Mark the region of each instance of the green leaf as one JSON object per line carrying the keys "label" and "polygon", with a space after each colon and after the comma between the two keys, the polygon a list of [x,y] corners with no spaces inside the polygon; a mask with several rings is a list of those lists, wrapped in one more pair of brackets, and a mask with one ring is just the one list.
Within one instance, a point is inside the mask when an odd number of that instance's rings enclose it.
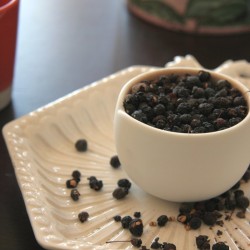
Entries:
{"label": "green leaf", "polygon": [[196,18],[199,24],[227,25],[232,24],[236,22],[243,21],[247,19],[248,9],[248,0],[190,0],[187,10],[186,17],[189,18]]}
{"label": "green leaf", "polygon": [[168,6],[160,0],[131,0],[131,4],[132,3],[138,6],[139,8],[152,15],[166,20],[171,21],[182,23],[183,21],[183,17],[176,12],[175,10]]}

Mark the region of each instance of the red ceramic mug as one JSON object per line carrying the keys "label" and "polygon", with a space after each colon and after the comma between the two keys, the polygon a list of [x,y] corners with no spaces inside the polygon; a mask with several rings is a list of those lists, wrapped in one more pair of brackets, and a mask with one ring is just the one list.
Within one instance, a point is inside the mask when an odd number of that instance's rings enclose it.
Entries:
{"label": "red ceramic mug", "polygon": [[7,106],[10,101],[11,97],[11,91],[12,83],[14,68],[15,57],[16,43],[17,30],[18,16],[18,12],[19,0],[0,0],[0,110]]}

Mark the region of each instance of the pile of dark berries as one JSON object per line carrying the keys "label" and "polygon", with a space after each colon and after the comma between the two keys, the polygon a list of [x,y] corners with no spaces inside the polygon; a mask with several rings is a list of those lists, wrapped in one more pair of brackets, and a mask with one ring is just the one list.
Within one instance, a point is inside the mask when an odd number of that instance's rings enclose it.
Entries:
{"label": "pile of dark berries", "polygon": [[[210,246],[210,241],[208,237],[209,236],[204,235],[200,235],[196,237],[196,245],[199,250],[209,250],[211,249]],[[212,250],[229,250],[229,246],[228,246],[223,242],[218,242],[212,245],[212,246]]]}
{"label": "pile of dark berries", "polygon": [[156,128],[173,132],[188,133],[207,133],[222,130],[234,126],[244,119],[248,112],[247,103],[241,92],[233,87],[227,80],[217,80],[212,78],[209,72],[202,70],[196,75],[175,75],[175,74],[160,76],[159,79],[142,81],[132,86],[131,90],[126,96],[123,105],[126,113],[141,122]]}
{"label": "pile of dark berries", "polygon": [[188,230],[193,229],[198,229],[203,223],[208,226],[212,226],[216,225],[223,226],[224,222],[223,221],[223,215],[225,214],[224,220],[230,220],[233,212],[235,212],[238,218],[245,218],[245,213],[250,204],[249,199],[245,196],[243,191],[239,187],[239,182],[236,185],[226,192],[219,196],[208,200],[199,202],[191,203],[184,203],[180,205],[179,210],[179,214],[177,217],[177,221],[183,223]]}
{"label": "pile of dark berries", "polygon": [[129,189],[131,188],[131,183],[128,179],[124,178],[119,180],[118,179],[117,185],[118,185],[117,189],[116,187],[112,194],[114,198],[116,198],[118,200],[125,198],[128,193],[129,193]]}

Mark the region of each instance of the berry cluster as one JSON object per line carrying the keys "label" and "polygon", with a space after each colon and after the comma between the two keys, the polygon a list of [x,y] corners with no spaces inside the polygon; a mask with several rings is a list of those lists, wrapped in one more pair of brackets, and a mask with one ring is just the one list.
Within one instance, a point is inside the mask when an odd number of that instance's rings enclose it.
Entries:
{"label": "berry cluster", "polygon": [[123,103],[125,112],[137,120],[153,127],[160,129],[174,132],[189,133],[204,133],[218,131],[234,126],[244,119],[248,112],[246,101],[241,92],[235,88],[226,80],[219,80],[213,79],[209,72],[202,70],[196,75],[175,75],[175,74],[160,76],[159,79],[142,81],[132,86],[131,91],[127,94]]}
{"label": "berry cluster", "polygon": [[199,202],[191,203],[183,203],[179,208],[179,214],[176,220],[184,224],[187,229],[197,229],[201,227],[202,223],[208,226],[212,226],[217,225],[223,226],[224,222],[222,218],[223,214],[222,215],[223,210],[226,213],[225,220],[230,220],[232,212],[236,212],[236,216],[240,218],[245,218],[245,213],[250,204],[249,199],[245,196],[243,190],[239,189],[240,185],[240,181],[236,185],[226,192],[219,196],[208,200]]}

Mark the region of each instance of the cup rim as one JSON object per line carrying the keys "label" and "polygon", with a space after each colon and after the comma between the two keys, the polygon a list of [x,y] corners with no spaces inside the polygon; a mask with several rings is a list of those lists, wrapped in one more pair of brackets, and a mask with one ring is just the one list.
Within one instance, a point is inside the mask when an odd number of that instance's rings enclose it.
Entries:
{"label": "cup rim", "polygon": [[[187,67],[172,67],[170,68],[165,68],[155,69],[151,71],[143,73],[131,79],[127,82],[125,84],[122,88],[118,97],[118,101],[116,107],[116,111],[121,114],[132,122],[143,128],[148,130],[154,133],[162,134],[167,134],[172,136],[189,137],[187,138],[194,137],[205,137],[209,136],[210,137],[219,134],[227,134],[239,129],[248,123],[250,119],[250,90],[243,83],[238,80],[231,77],[225,74],[201,68]],[[183,133],[159,129],[148,125],[135,119],[125,112],[123,105],[123,102],[125,98],[132,86],[140,81],[153,79],[158,76],[166,74],[177,73],[175,72],[184,73],[197,73],[200,71],[205,71],[210,73],[214,77],[218,79],[224,79],[228,81],[231,85],[236,87],[242,94],[247,102],[248,112],[245,118],[237,124],[231,127],[222,130],[204,133]]]}

